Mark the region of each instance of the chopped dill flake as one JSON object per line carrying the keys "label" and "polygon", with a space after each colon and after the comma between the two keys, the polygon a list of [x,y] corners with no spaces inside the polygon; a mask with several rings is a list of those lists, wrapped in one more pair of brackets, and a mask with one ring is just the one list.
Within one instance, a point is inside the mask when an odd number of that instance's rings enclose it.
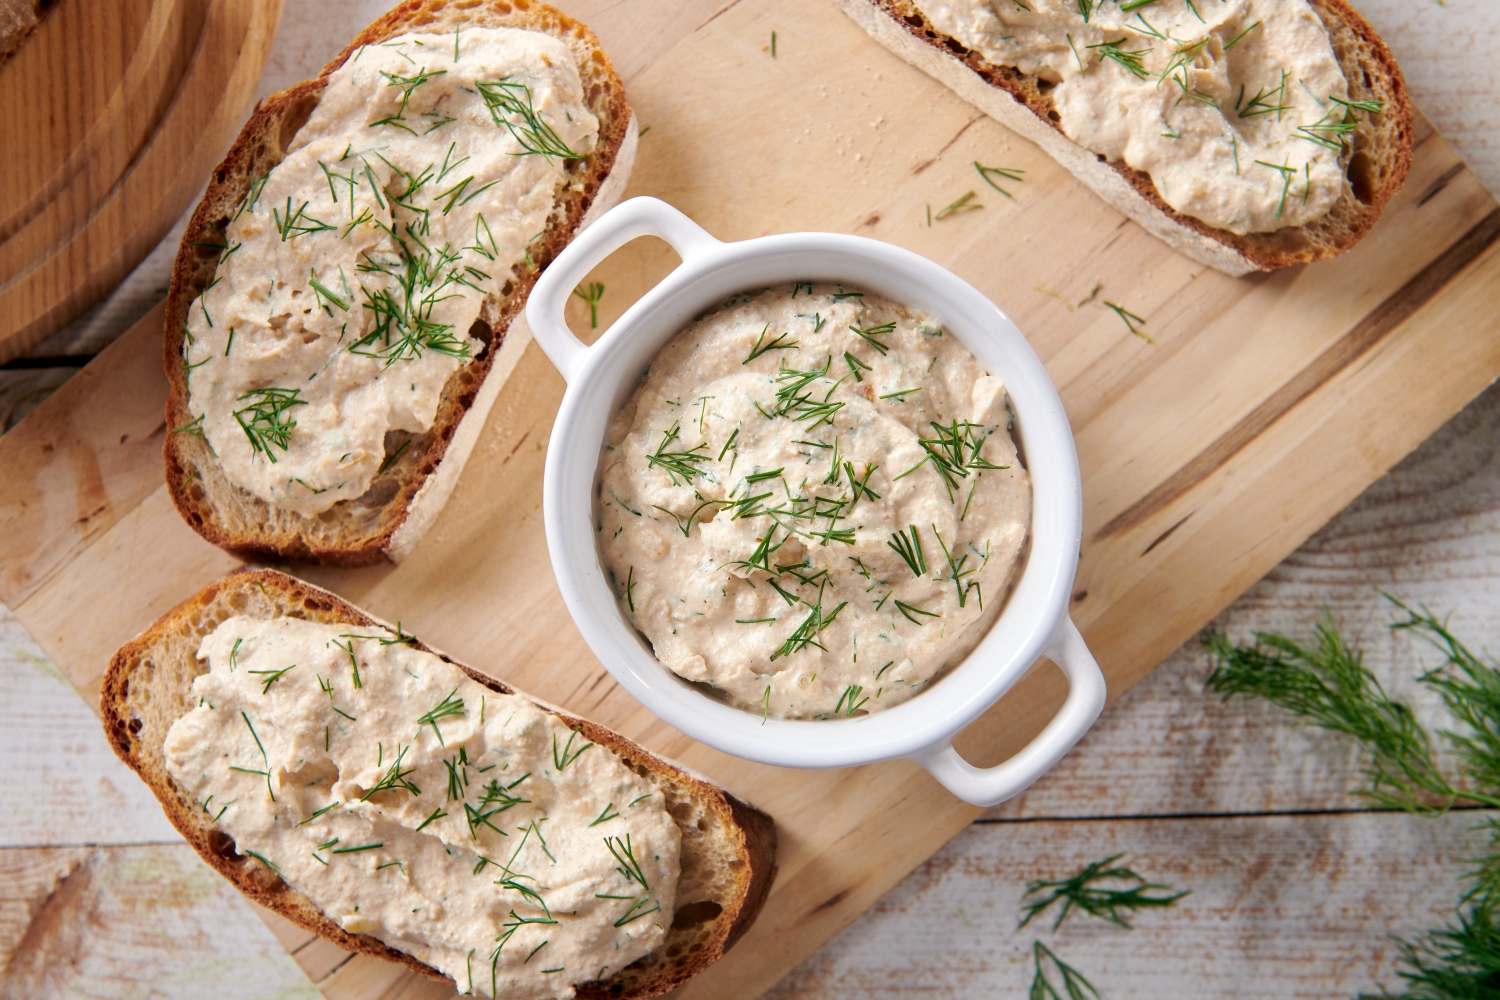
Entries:
{"label": "chopped dill flake", "polygon": [[418,728],[424,725],[430,725],[441,745],[445,745],[438,722],[442,719],[466,714],[462,697],[456,697],[456,686],[438,705],[417,719]]}
{"label": "chopped dill flake", "polygon": [[972,190],[967,192],[933,215],[936,220],[940,221],[961,213],[984,208],[983,205],[972,200],[976,196],[976,192]]}
{"label": "chopped dill flake", "polygon": [[1157,343],[1144,331],[1135,324],[1143,324],[1147,321],[1121,306],[1112,302],[1106,301],[1103,304],[1112,311],[1116,313],[1127,326],[1131,333],[1153,345]]}
{"label": "chopped dill flake", "polygon": [[1025,170],[1016,168],[994,167],[984,166],[977,161],[973,161],[973,166],[985,182],[996,191],[1009,198],[1013,196],[1009,191],[999,185],[993,178],[997,177],[1012,182],[1023,182]]}
{"label": "chopped dill flake", "polygon": [[761,355],[773,350],[793,350],[798,349],[798,342],[794,340],[788,340],[789,332],[783,332],[768,342],[764,341],[769,328],[769,321],[764,327],[750,353],[740,364],[747,365]]}

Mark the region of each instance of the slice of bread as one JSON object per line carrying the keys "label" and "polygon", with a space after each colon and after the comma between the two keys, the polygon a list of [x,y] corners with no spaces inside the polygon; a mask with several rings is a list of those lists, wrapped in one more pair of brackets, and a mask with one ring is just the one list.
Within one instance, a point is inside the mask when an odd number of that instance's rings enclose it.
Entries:
{"label": "slice of bread", "polygon": [[[165,320],[164,365],[170,388],[166,414],[165,479],[173,500],[186,522],[208,540],[247,559],[277,559],[353,565],[405,558],[448,499],[503,381],[529,339],[522,316],[526,298],[540,271],[582,227],[620,198],[634,160],[637,134],[620,79],[590,29],[553,8],[526,0],[408,0],[366,28],[318,76],[261,101],[215,172],[185,231],[174,265]],[[547,33],[565,42],[575,55],[588,108],[600,119],[596,150],[583,160],[569,161],[545,234],[529,248],[535,268],[523,268],[501,295],[488,298],[471,333],[486,345],[473,362],[455,372],[444,387],[432,427],[425,434],[387,433],[387,464],[364,494],[312,518],[273,506],[229,481],[206,439],[191,433],[175,433],[191,423],[183,362],[184,326],[191,303],[214,278],[224,229],[248,191],[252,177],[263,176],[284,158],[288,147],[317,104],[331,74],[359,48],[409,32],[446,33],[470,27],[509,27]]]}
{"label": "slice of bread", "polygon": [[1356,245],[1373,225],[1388,201],[1400,190],[1410,167],[1413,143],[1411,109],[1401,71],[1374,29],[1343,0],[1309,0],[1328,30],[1334,52],[1347,80],[1351,101],[1382,101],[1383,113],[1367,116],[1352,135],[1343,159],[1347,178],[1342,196],[1328,214],[1306,225],[1244,235],[1218,229],[1171,209],[1158,195],[1149,175],[1119,162],[1110,162],[1066,137],[1049,89],[1042,80],[1011,67],[996,66],[936,28],[910,0],[838,0],[839,7],[882,45],[955,91],[959,96],[1038,145],[1108,203],[1189,258],[1233,276],[1335,257]]}
{"label": "slice of bread", "polygon": [[[167,816],[202,857],[248,897],[346,949],[397,962],[433,978],[451,982],[447,976],[371,936],[347,932],[262,863],[236,853],[234,843],[167,771],[162,745],[172,724],[196,705],[191,681],[206,670],[196,657],[202,639],[235,614],[265,619],[286,616],[322,623],[391,627],[326,591],[276,571],[241,571],[232,573],[170,611],[113,656],[101,690],[101,711],[105,732],[119,757],[139,774],[159,799]],[[771,817],[683,768],[655,756],[609,729],[537,702],[593,742],[611,749],[633,770],[657,784],[683,837],[675,919],[662,946],[606,980],[575,984],[579,998],[650,998],[680,985],[713,963],[750,927],[768,895],[775,874],[776,831]],[[477,682],[503,694],[521,693],[471,668],[455,663]],[[455,662],[418,642],[415,647]]]}

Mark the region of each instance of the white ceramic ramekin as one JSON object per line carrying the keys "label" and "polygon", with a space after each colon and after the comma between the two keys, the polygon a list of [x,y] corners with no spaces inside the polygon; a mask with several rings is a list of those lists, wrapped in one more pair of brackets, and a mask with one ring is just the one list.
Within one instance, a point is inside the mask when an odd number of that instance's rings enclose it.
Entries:
{"label": "white ceramic ramekin", "polygon": [[[1016,326],[977,290],[945,269],[904,249],[865,238],[823,233],[791,233],[723,244],[669,205],[650,197],[625,201],[585,230],[550,264],[530,295],[526,317],[536,339],[569,383],[548,446],[544,485],[545,525],[553,566],[566,606],[592,650],[630,693],[671,726],[723,752],[764,763],[799,768],[833,768],[907,757],[920,764],[957,796],[976,805],[992,805],[1017,794],[1055,764],[1092,725],[1105,704],[1106,688],[1100,670],[1066,612],[1081,542],[1081,489],[1076,453],[1067,417],[1045,370]],[[707,696],[657,662],[647,641],[626,621],[601,565],[595,530],[596,480],[606,428],[657,352],[695,317],[738,292],[808,280],[840,282],[885,296],[932,315],[1007,386],[1034,491],[1030,546],[1024,569],[997,622],[968,657],[927,690],[899,706],[866,716],[828,721],[766,720]],[[592,346],[583,345],[568,329],[562,315],[569,296],[588,271],[621,245],[646,234],[662,238],[676,250],[683,263],[636,303]],[[961,759],[951,738],[996,702],[1041,655],[1060,665],[1071,688],[1062,709],[1029,745],[1001,765],[980,769]]]}

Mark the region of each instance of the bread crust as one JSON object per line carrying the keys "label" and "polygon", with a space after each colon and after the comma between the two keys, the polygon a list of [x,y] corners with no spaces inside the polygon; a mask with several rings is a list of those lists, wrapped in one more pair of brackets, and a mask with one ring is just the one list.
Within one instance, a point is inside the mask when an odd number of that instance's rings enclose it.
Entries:
{"label": "bread crust", "polygon": [[[1385,110],[1362,121],[1343,157],[1346,175],[1343,195],[1328,214],[1305,225],[1264,233],[1237,235],[1178,212],[1162,201],[1149,175],[1119,162],[1105,161],[1069,140],[1062,131],[1053,98],[1037,77],[990,63],[957,40],[939,31],[910,0],[840,0],[841,6],[883,43],[891,42],[889,33],[868,22],[865,11],[876,10],[906,35],[970,71],[994,89],[1008,95],[1044,127],[1085,155],[1061,157],[1053,141],[1039,143],[1089,187],[1179,250],[1208,265],[1233,274],[1271,270],[1333,257],[1350,249],[1362,239],[1403,184],[1410,168],[1414,139],[1410,103],[1401,70],[1376,32],[1345,0],[1308,0],[1327,28],[1353,100],[1381,100]],[[1036,138],[1034,128],[1023,128],[1030,138]]]}
{"label": "bread crust", "polygon": [[[518,317],[541,269],[569,242],[611,174],[631,132],[632,119],[623,86],[595,36],[586,26],[543,4],[525,0],[483,0],[475,4],[444,0],[407,0],[367,27],[314,78],[262,100],[213,174],[205,194],[186,227],[173,268],[166,309],[163,361],[169,384],[166,419],[169,432],[163,447],[166,485],[183,520],[207,540],[248,560],[290,560],[348,566],[366,565],[408,552],[416,540],[403,536],[397,553],[393,541],[419,493],[443,462],[458,427],[467,417],[482,422],[486,414],[474,408],[512,322]],[[248,190],[251,177],[264,175],[285,157],[285,151],[318,102],[330,76],[359,48],[411,31],[447,32],[457,27],[520,27],[553,34],[572,48],[584,83],[586,104],[601,120],[595,153],[568,166],[545,236],[530,248],[535,268],[521,268],[504,295],[487,299],[472,333],[486,344],[473,361],[452,375],[443,389],[432,429],[409,438],[409,444],[361,497],[341,502],[320,516],[306,517],[271,505],[230,482],[204,438],[181,430],[190,424],[187,377],[182,365],[186,318],[193,299],[212,281],[224,228]],[[398,446],[387,435],[388,454]]]}
{"label": "bread crust", "polygon": [[[429,977],[451,983],[450,977],[369,935],[347,932],[262,863],[235,853],[233,839],[217,827],[167,772],[161,745],[172,722],[192,708],[191,679],[203,670],[195,658],[200,641],[222,621],[237,613],[266,618],[280,614],[326,623],[391,627],[321,588],[271,570],[241,570],[229,575],[170,610],[141,635],[115,652],[99,695],[103,727],[112,748],[152,789],[168,818],[205,861],[251,899],[343,948],[398,963]],[[613,750],[632,769],[655,782],[683,836],[682,872],[674,921],[662,946],[606,980],[575,984],[579,998],[643,1000],[679,986],[717,960],[751,925],[764,903],[775,876],[776,829],[770,816],[607,728],[536,701],[591,741]],[[414,646],[457,666],[478,683],[503,694],[524,694],[417,641]]]}

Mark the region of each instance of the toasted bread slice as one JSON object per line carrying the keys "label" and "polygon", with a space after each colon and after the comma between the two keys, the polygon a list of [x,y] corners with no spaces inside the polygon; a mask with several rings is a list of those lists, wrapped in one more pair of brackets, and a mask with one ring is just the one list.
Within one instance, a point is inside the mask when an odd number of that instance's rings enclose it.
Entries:
{"label": "toasted bread slice", "polygon": [[251,178],[264,175],[285,157],[287,149],[316,106],[329,78],[357,49],[409,32],[443,33],[471,27],[511,27],[546,33],[565,41],[575,56],[588,108],[600,119],[597,148],[588,158],[568,162],[544,236],[530,246],[534,268],[520,268],[503,295],[488,298],[471,333],[486,343],[476,359],[453,374],[443,389],[433,426],[424,434],[387,433],[387,463],[366,492],[313,518],[273,506],[229,481],[207,441],[190,433],[170,433],[164,446],[166,484],[183,519],[208,540],[248,559],[265,558],[353,565],[405,558],[449,497],[505,377],[529,339],[521,311],[539,272],[571,239],[575,232],[619,199],[633,164],[637,135],[620,80],[590,29],[548,6],[528,0],[408,0],[365,29],[317,77],[269,97],[259,105],[211,178],[204,196],[186,228],[174,265],[165,320],[164,366],[170,385],[166,423],[174,432],[190,424],[186,375],[182,368],[184,325],[192,301],[213,281],[223,230],[249,189]]}
{"label": "toasted bread slice", "polygon": [[[347,932],[262,863],[236,853],[234,843],[169,775],[162,747],[171,725],[195,706],[191,681],[206,670],[196,657],[202,639],[235,614],[267,619],[284,616],[361,627],[388,626],[326,591],[275,571],[245,571],[233,573],[171,610],[113,656],[100,693],[104,729],[117,754],[142,777],[161,802],[167,816],[202,857],[248,897],[346,949],[390,960],[449,983],[444,974],[368,935]],[[662,946],[606,980],[576,984],[578,997],[629,1000],[654,996],[680,985],[713,963],[748,929],[764,903],[775,875],[776,830],[770,816],[604,727],[542,705],[591,741],[614,750],[633,770],[653,781],[665,797],[668,811],[681,829],[681,868],[674,921]],[[467,666],[455,663],[477,682],[503,694],[515,690]],[[443,655],[418,642],[416,648]]]}
{"label": "toasted bread slice", "polygon": [[1373,225],[1388,201],[1400,190],[1410,167],[1413,143],[1411,109],[1402,73],[1374,29],[1343,0],[1309,0],[1327,29],[1353,101],[1381,101],[1383,113],[1367,116],[1352,135],[1343,159],[1347,181],[1340,199],[1328,214],[1306,225],[1244,235],[1218,229],[1171,209],[1159,196],[1149,175],[1119,162],[1107,161],[1065,136],[1049,89],[1036,77],[1010,67],[996,66],[936,28],[910,0],[838,0],[839,6],[883,46],[954,90],[959,96],[1038,145],[1107,202],[1184,255],[1232,276],[1335,257],[1356,245]]}

